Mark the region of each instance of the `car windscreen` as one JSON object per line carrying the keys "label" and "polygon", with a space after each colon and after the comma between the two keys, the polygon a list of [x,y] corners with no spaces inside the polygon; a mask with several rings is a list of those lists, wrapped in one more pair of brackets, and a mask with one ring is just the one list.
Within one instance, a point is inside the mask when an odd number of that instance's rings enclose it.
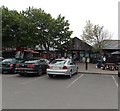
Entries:
{"label": "car windscreen", "polygon": [[46,61],[41,59],[40,62],[41,63],[46,63]]}
{"label": "car windscreen", "polygon": [[53,60],[50,64],[60,65],[64,65],[66,62],[66,60]]}

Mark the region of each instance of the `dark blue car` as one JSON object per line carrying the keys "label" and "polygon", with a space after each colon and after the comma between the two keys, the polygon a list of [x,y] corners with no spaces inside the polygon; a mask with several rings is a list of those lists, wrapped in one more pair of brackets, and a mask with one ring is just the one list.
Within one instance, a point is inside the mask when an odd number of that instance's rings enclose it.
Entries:
{"label": "dark blue car", "polygon": [[3,74],[4,73],[15,73],[15,68],[17,61],[15,58],[7,58],[9,59],[4,59],[0,64],[0,68]]}

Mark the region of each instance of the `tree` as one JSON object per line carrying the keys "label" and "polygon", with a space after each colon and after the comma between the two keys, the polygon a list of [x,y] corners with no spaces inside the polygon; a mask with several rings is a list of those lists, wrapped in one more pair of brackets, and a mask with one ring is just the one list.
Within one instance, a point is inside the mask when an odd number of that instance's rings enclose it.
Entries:
{"label": "tree", "polygon": [[24,47],[35,48],[36,45],[38,45],[42,48],[43,48],[47,51],[49,51],[50,47],[57,47],[57,48],[62,46],[62,44],[69,40],[72,33],[72,31],[69,31],[69,24],[67,19],[66,21],[64,16],[63,18],[60,14],[57,19],[53,18],[52,18],[51,14],[47,13],[43,10],[41,8],[37,9],[32,7],[27,8],[25,11],[18,12],[15,10],[9,10],[7,7],[6,9],[3,5],[2,9],[3,13],[2,14],[2,29],[3,46],[12,47]]}
{"label": "tree", "polygon": [[73,32],[74,31],[70,31],[69,29],[69,25],[70,25],[68,20],[65,20],[65,19],[64,15],[63,18],[60,14],[55,21],[55,25],[53,35],[55,39],[54,40],[55,45],[59,48],[62,49],[63,49],[63,44],[69,41],[70,39],[70,37]]}
{"label": "tree", "polygon": [[28,24],[32,23],[32,27],[30,24],[29,28],[30,26],[32,30],[30,31],[30,35],[33,35],[30,37],[32,41],[32,44],[36,45],[36,44],[40,46],[40,47],[46,49],[44,50],[49,51],[50,47],[57,47],[57,48],[62,46],[62,43],[64,43],[69,40],[72,33],[72,31],[69,31],[69,25],[68,20],[65,20],[65,17],[61,17],[61,15],[58,16],[57,19],[53,18],[52,17],[49,13],[45,13],[44,10],[40,9],[33,8],[29,7],[26,11],[23,12],[23,15],[26,16],[29,22]]}
{"label": "tree", "polygon": [[107,40],[111,38],[111,36],[107,30],[104,30],[104,27],[99,25],[96,25],[92,24],[90,20],[86,22],[86,26],[84,27],[83,34],[81,36],[83,41],[84,41],[93,46],[94,51],[99,52],[101,56],[102,52],[102,50],[105,45],[106,44],[104,40],[106,40],[107,38]]}
{"label": "tree", "polygon": [[15,10],[11,10],[9,11],[7,7],[6,9],[3,5],[3,7],[1,7],[2,11],[2,45],[5,46],[9,46],[7,47],[12,46],[10,47],[15,46],[16,42],[16,39],[19,35],[19,20],[20,16],[18,12]]}
{"label": "tree", "polygon": [[26,17],[28,22],[29,28],[27,28],[27,29],[29,33],[29,43],[31,38],[31,44],[34,48],[37,44],[38,45],[42,48],[44,48],[49,51],[49,49],[51,42],[53,39],[53,37],[51,35],[52,31],[50,30],[53,30],[52,23],[53,23],[53,19],[50,14],[45,13],[44,10],[40,9],[33,8],[29,7],[27,10],[22,12],[25,17]]}

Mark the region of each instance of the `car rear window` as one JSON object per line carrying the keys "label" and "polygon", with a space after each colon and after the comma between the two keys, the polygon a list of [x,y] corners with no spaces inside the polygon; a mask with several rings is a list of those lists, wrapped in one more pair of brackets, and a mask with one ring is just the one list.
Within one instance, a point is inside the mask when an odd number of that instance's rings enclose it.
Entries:
{"label": "car rear window", "polygon": [[40,63],[45,63],[47,61],[44,60],[40,60]]}
{"label": "car rear window", "polygon": [[66,62],[66,60],[54,60],[49,64],[61,65],[65,64]]}
{"label": "car rear window", "polygon": [[32,63],[34,63],[32,64],[37,63],[38,63],[38,60],[31,60],[29,61],[25,61],[25,63],[29,63],[27,64]]}

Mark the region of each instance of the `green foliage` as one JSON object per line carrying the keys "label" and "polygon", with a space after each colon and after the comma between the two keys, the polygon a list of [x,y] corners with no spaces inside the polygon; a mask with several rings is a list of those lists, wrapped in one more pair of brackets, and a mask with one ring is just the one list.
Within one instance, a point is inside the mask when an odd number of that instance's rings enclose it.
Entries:
{"label": "green foliage", "polygon": [[17,37],[19,37],[19,23],[20,25],[19,21],[20,17],[19,13],[15,10],[9,11],[8,8],[2,7],[2,45],[5,46],[14,46],[15,44],[15,40],[16,42]]}
{"label": "green foliage", "polygon": [[68,20],[65,20],[65,17],[61,17],[61,15],[59,15],[55,21],[55,26],[54,24],[55,29],[54,27],[53,37],[55,38],[54,41],[55,45],[59,47],[59,48],[63,48],[63,46],[62,45],[71,39],[70,38],[70,37],[72,33],[72,31],[69,31],[69,27],[70,23],[69,25]]}
{"label": "green foliage", "polygon": [[34,48],[37,44],[38,45],[42,48],[43,46],[48,52],[50,47],[62,47],[62,44],[68,41],[69,40],[72,33],[72,31],[69,31],[69,24],[67,19],[66,21],[64,16],[63,18],[60,14],[57,18],[58,19],[52,18],[52,17],[49,13],[45,13],[44,10],[40,9],[35,9],[37,8],[30,7],[24,11],[21,11],[19,14],[17,11],[13,10],[9,10],[3,6],[2,9],[2,26],[3,32],[2,30],[3,36],[2,34],[3,40],[3,46],[7,46],[9,47],[14,46],[12,47],[21,46],[30,47]]}

